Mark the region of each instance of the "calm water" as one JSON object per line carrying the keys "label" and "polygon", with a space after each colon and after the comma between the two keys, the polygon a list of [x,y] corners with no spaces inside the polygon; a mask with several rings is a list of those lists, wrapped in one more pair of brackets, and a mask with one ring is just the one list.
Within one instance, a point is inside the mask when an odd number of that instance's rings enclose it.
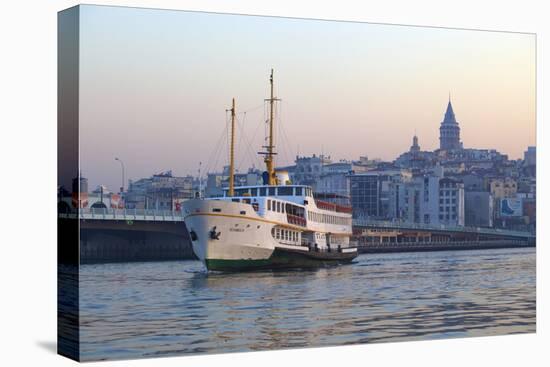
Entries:
{"label": "calm water", "polygon": [[206,273],[200,263],[195,261],[91,265],[81,266],[81,353],[84,360],[112,359],[163,356],[182,354],[245,351],[269,349],[473,336],[482,336],[535,331],[535,249],[503,249],[497,250],[361,255],[354,264],[311,271],[258,272],[234,274]]}

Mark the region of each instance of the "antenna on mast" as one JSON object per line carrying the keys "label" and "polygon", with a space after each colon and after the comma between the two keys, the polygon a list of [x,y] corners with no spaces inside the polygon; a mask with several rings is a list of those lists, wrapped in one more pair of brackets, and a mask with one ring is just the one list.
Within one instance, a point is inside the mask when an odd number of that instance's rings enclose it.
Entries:
{"label": "antenna on mast", "polygon": [[198,197],[201,198],[202,196],[202,184],[201,169],[202,163],[200,160],[199,165],[198,172],[199,186],[199,190]]}
{"label": "antenna on mast", "polygon": [[234,149],[235,127],[235,97],[232,100],[232,106],[230,110],[231,112],[231,133],[230,152],[230,156],[229,179],[229,187],[228,196],[234,196],[234,169],[235,171],[234,164]]}
{"label": "antenna on mast", "polygon": [[273,74],[273,69],[271,69],[270,80],[270,98],[264,100],[270,102],[269,126],[268,145],[263,147],[267,149],[267,152],[258,152],[265,155],[264,161],[266,164],[266,168],[268,177],[267,184],[270,185],[277,185],[274,169],[274,161],[273,156],[277,154],[274,151],[274,136],[273,132],[274,116],[274,102],[281,100],[275,97],[274,98]]}

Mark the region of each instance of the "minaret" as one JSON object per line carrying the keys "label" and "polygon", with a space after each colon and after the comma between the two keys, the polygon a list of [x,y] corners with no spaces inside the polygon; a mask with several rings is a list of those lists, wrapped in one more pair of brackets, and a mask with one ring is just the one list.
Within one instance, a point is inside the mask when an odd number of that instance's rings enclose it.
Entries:
{"label": "minaret", "polygon": [[462,149],[462,144],[460,141],[460,128],[456,120],[451,101],[449,95],[449,100],[447,108],[444,119],[441,123],[440,130],[440,150],[447,150]]}
{"label": "minaret", "polygon": [[410,152],[413,153],[418,153],[420,151],[420,147],[418,143],[418,138],[415,133],[414,137],[413,135],[413,139],[412,146],[410,148]]}

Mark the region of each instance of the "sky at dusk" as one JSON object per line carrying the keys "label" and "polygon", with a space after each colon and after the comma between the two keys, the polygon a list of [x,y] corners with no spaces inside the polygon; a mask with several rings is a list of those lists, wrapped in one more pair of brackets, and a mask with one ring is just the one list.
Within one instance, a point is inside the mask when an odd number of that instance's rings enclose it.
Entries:
{"label": "sky at dusk", "polygon": [[241,172],[253,164],[261,165],[261,158],[255,154],[263,145],[266,114],[264,99],[269,97],[269,71],[275,69],[275,95],[282,99],[277,109],[276,165],[290,165],[296,155],[326,154],[335,159],[357,159],[362,155],[391,161],[409,148],[415,131],[423,150],[438,149],[439,128],[450,96],[461,130],[461,138],[466,148],[494,148],[514,159],[522,157],[527,146],[535,145],[535,36],[530,34],[477,31],[340,22],[97,6],[80,6],[80,158],[83,175],[89,179],[91,189],[102,182],[114,191],[120,184],[120,164],[113,159],[118,156],[125,162],[127,178],[136,179],[170,169],[177,175],[196,174],[201,160],[203,171],[218,171],[227,161],[227,111],[234,96],[237,106],[237,166]]}

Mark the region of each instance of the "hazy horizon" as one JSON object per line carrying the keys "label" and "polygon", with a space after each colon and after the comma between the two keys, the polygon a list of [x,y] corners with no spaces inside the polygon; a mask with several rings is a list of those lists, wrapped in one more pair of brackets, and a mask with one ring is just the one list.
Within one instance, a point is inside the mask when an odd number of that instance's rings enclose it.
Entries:
{"label": "hazy horizon", "polygon": [[226,126],[231,98],[236,98],[238,118],[237,143],[237,166],[242,172],[253,163],[261,165],[261,157],[255,155],[263,145],[265,113],[264,99],[269,95],[269,69],[275,69],[275,95],[283,100],[278,107],[276,144],[279,154],[275,160],[278,166],[291,164],[295,155],[327,154],[334,159],[357,159],[362,155],[391,161],[410,147],[415,131],[422,150],[433,150],[439,147],[439,129],[450,94],[465,148],[496,149],[512,159],[521,158],[528,146],[535,146],[535,35],[526,34],[327,21],[84,5],[80,14],[80,165],[92,188],[101,183],[114,190],[120,186],[120,164],[113,158],[120,157],[126,165],[126,179],[136,179],[171,169],[177,175],[196,174],[201,160],[203,170],[218,171],[227,162],[226,145],[216,154],[216,145]]}

